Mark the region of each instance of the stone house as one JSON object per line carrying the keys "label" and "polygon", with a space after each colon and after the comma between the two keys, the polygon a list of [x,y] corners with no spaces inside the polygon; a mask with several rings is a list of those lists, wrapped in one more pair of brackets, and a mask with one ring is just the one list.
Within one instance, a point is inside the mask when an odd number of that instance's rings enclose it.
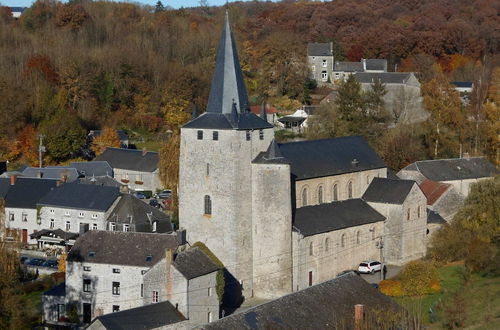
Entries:
{"label": "stone house", "polygon": [[402,169],[397,174],[399,178],[406,179],[411,179],[416,181],[420,184],[427,179],[434,181],[452,185],[456,192],[466,198],[470,191],[470,185],[481,180],[490,179],[499,173],[498,169],[484,157],[471,157],[469,158],[441,159],[435,160],[418,161],[409,165]]}
{"label": "stone house", "polygon": [[18,240],[24,243],[35,244],[36,240],[30,238],[30,235],[44,228],[40,222],[37,210],[37,204],[51,189],[55,188],[57,184],[57,180],[34,178],[27,178],[12,176],[9,179],[10,185],[5,196],[5,225],[6,231],[3,236],[7,239],[13,239]]}
{"label": "stone house", "polygon": [[416,182],[411,180],[398,180],[383,178],[374,178],[371,184],[362,197],[367,203],[386,218],[383,229],[384,229],[383,250],[384,262],[397,265],[401,265],[409,261],[423,257],[426,251],[425,241],[427,225],[427,220],[426,197]]}
{"label": "stone house", "polygon": [[332,73],[334,60],[333,49],[333,43],[309,43],[307,49],[308,62],[312,79],[316,80],[317,84],[323,84],[328,82],[328,80],[332,81]]}
{"label": "stone house", "polygon": [[424,180],[419,185],[427,199],[427,209],[438,214],[446,221],[450,221],[463,204],[464,202],[464,198],[461,194],[457,193],[454,187],[450,184],[428,180]]}
{"label": "stone house", "polygon": [[361,59],[361,62],[357,62],[335,61],[333,69],[333,80],[346,80],[349,75],[359,72],[371,72],[369,73],[377,72],[375,73],[387,72],[387,60],[383,59]]}
{"label": "stone house", "polygon": [[113,169],[115,179],[127,185],[129,189],[136,191],[150,191],[154,193],[163,187],[160,181],[158,164],[159,160],[159,153],[143,150],[139,150],[116,148],[107,148],[103,153],[95,158],[96,161],[107,161]]}
{"label": "stone house", "polygon": [[69,166],[74,168],[78,171],[80,175],[87,178],[104,177],[112,177],[114,176],[112,167],[110,166],[108,162],[104,161],[91,161],[87,162],[72,162]]}

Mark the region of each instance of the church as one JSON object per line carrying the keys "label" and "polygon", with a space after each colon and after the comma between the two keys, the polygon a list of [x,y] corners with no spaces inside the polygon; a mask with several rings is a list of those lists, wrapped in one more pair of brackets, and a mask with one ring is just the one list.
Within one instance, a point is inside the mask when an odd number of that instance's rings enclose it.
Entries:
{"label": "church", "polygon": [[342,271],[356,268],[362,260],[380,260],[386,263],[399,264],[424,256],[427,217],[425,196],[413,180],[388,179],[387,166],[362,137],[352,137],[284,143],[276,143],[273,126],[267,120],[265,106],[260,116],[251,112],[235,43],[227,14],[217,52],[216,64],[206,111],[200,115],[193,113],[193,119],[181,128],[179,188],[179,227],[186,229],[188,243],[202,242],[219,258],[241,287],[244,296],[272,299],[333,278]]}

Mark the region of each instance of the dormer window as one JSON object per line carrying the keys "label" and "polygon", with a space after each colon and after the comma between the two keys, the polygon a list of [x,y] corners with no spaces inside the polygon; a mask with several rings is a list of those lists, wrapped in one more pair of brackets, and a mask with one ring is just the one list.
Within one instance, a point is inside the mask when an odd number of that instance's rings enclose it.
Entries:
{"label": "dormer window", "polygon": [[203,132],[202,130],[198,130],[197,133],[197,139],[199,140],[203,140]]}

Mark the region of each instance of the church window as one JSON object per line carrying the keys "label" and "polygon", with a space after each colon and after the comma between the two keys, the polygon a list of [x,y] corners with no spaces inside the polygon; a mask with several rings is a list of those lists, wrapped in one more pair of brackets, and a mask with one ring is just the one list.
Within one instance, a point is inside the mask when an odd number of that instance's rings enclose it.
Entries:
{"label": "church window", "polygon": [[309,246],[309,255],[312,256],[313,256],[314,253],[313,248],[313,243],[311,242]]}
{"label": "church window", "polygon": [[411,212],[409,207],[407,210],[407,220],[409,221],[410,220]]}
{"label": "church window", "polygon": [[309,271],[309,275],[308,278],[309,282],[309,286],[312,286],[313,278],[313,272],[311,271]]}
{"label": "church window", "polygon": [[359,246],[360,242],[360,231],[357,231],[356,236],[356,244],[358,244]]}
{"label": "church window", "polygon": [[420,204],[417,209],[417,217],[420,218]]}
{"label": "church window", "polygon": [[324,187],[320,186],[318,188],[318,203],[321,204],[323,203],[323,188]]}
{"label": "church window", "polygon": [[263,130],[259,130],[259,139],[262,140],[264,139],[264,131]]}
{"label": "church window", "polygon": [[212,206],[211,197],[209,195],[205,195],[204,200],[204,213],[207,215],[211,215],[212,213]]}
{"label": "church window", "polygon": [[206,176],[209,176],[210,171],[209,164],[208,162],[206,165]]}
{"label": "church window", "polygon": [[374,240],[376,236],[375,228],[373,226],[370,230],[370,231],[372,234],[372,240]]}
{"label": "church window", "polygon": [[203,132],[202,130],[198,130],[197,133],[197,138],[198,140],[202,140],[203,138]]}
{"label": "church window", "polygon": [[328,252],[329,250],[329,238],[326,238],[325,241],[325,252]]}
{"label": "church window", "polygon": [[333,189],[333,201],[337,201],[338,199],[338,185],[336,184],[334,184]]}
{"label": "church window", "polygon": [[251,139],[251,132],[250,131],[246,131],[246,141],[250,141]]}
{"label": "church window", "polygon": [[346,235],[344,234],[342,234],[341,239],[341,247],[345,247],[345,243]]}
{"label": "church window", "polygon": [[308,201],[307,200],[307,188],[304,188],[302,191],[302,206],[307,206]]}
{"label": "church window", "polygon": [[353,186],[352,181],[349,181],[348,186],[348,198],[353,198]]}
{"label": "church window", "polygon": [[213,131],[213,140],[216,141],[218,140],[218,131]]}

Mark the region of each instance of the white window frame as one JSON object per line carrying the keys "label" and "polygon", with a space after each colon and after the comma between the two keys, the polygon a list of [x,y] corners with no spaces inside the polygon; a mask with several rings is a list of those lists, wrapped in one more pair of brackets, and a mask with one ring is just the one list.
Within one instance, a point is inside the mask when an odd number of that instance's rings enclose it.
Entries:
{"label": "white window frame", "polygon": [[66,231],[70,231],[71,229],[71,223],[68,219],[65,224],[65,229]]}
{"label": "white window frame", "polygon": [[326,71],[322,71],[321,73],[321,77],[322,81],[327,81],[328,79],[328,73]]}
{"label": "white window frame", "polygon": [[98,218],[98,214],[92,214],[91,217],[93,219],[97,219]]}
{"label": "white window frame", "polygon": [[79,218],[83,218],[85,216],[84,212],[79,212],[78,216]]}
{"label": "white window frame", "polygon": [[15,216],[14,212],[9,212],[9,221],[15,221]]}
{"label": "white window frame", "polygon": [[92,230],[97,230],[98,229],[98,225],[95,223],[93,223],[92,226]]}
{"label": "white window frame", "polygon": [[109,229],[111,231],[116,231],[116,223],[112,222],[110,222]]}
{"label": "white window frame", "polygon": [[114,274],[120,274],[121,272],[122,271],[118,268],[113,268],[112,271]]}
{"label": "white window frame", "polygon": [[26,212],[22,212],[22,220],[23,222],[27,222],[28,221],[27,216],[28,218],[28,214]]}
{"label": "white window frame", "polygon": [[159,295],[158,291],[152,291],[152,301],[153,303],[157,303],[159,300]]}
{"label": "white window frame", "polygon": [[63,214],[67,217],[70,217],[70,212],[69,211],[65,211],[65,214]]}
{"label": "white window frame", "polygon": [[326,68],[327,66],[327,60],[322,60],[322,67]]}
{"label": "white window frame", "polygon": [[89,266],[83,266],[83,271],[90,272],[91,271],[91,267]]}
{"label": "white window frame", "polygon": [[49,209],[49,213],[54,214],[55,212],[55,210],[53,209]]}
{"label": "white window frame", "polygon": [[125,232],[129,232],[130,230],[130,225],[128,224],[124,224],[123,227],[123,231]]}
{"label": "white window frame", "polygon": [[50,221],[49,228],[52,229],[55,227],[55,220],[54,219],[50,219]]}

